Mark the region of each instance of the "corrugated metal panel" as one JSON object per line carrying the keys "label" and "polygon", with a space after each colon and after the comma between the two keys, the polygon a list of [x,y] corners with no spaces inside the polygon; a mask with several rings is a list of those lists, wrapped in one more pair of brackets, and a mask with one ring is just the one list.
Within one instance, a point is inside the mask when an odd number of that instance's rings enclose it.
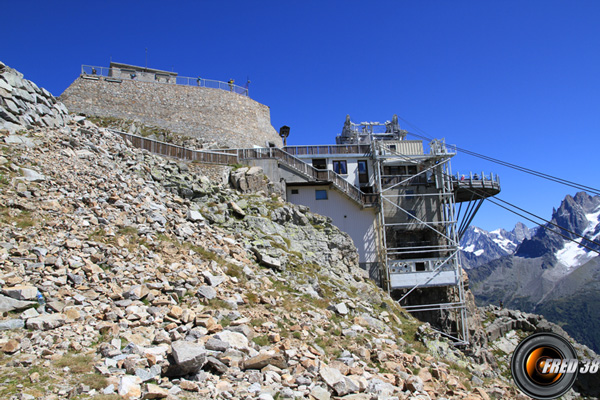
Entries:
{"label": "corrugated metal panel", "polygon": [[424,153],[423,146],[423,142],[418,140],[412,140],[410,141],[399,141],[397,147],[396,152],[401,154],[410,155],[423,155]]}

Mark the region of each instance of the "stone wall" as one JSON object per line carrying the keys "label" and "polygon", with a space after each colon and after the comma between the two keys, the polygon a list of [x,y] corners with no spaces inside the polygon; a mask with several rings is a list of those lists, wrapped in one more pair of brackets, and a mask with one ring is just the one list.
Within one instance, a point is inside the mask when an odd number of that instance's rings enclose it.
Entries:
{"label": "stone wall", "polygon": [[269,141],[278,147],[282,146],[281,138],[270,124],[270,108],[244,96],[218,89],[159,83],[154,83],[125,80],[121,82],[113,82],[102,79],[94,80],[80,77],[71,84],[59,98],[71,112],[100,117],[111,117],[139,121],[144,125],[160,127],[182,135],[201,138],[207,141],[215,142],[224,147],[241,147],[266,146]]}
{"label": "stone wall", "polygon": [[61,127],[69,120],[68,112],[64,105],[57,101],[46,89],[40,88],[34,83],[23,78],[23,74],[11,68],[0,62],[0,129],[6,129],[12,133],[35,126],[40,127]]}

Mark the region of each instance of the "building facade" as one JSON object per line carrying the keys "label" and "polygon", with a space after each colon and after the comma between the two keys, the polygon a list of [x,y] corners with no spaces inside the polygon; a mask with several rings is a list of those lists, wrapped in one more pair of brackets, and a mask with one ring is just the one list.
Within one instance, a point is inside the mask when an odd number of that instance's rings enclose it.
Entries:
{"label": "building facade", "polygon": [[[354,124],[347,116],[341,135],[336,136],[336,145],[302,146],[287,146],[282,149],[258,151],[244,156],[245,160],[254,165],[261,165],[272,180],[283,185],[287,200],[293,203],[308,206],[312,211],[332,218],[334,224],[351,236],[359,252],[361,266],[384,288],[388,290],[406,308],[426,320],[440,320],[431,313],[454,313],[451,326],[443,332],[461,344],[467,343],[465,299],[462,284],[463,277],[459,256],[459,241],[462,227],[466,228],[484,199],[500,192],[498,176],[480,174],[461,177],[452,174],[450,161],[456,153],[441,140],[432,140],[426,150],[421,140],[406,140],[407,132],[400,129],[395,115],[391,121]],[[468,203],[462,216],[457,210],[456,203]],[[422,295],[429,289],[433,296]]]}

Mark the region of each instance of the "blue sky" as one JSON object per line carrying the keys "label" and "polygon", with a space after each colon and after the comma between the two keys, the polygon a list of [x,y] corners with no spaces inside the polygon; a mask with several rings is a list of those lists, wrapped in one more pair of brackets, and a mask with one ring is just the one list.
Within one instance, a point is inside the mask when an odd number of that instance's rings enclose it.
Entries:
{"label": "blue sky", "polygon": [[[284,124],[291,126],[290,144],[334,143],[334,136],[340,132],[347,113],[355,121],[385,121],[395,113],[431,137],[444,138],[450,144],[596,188],[600,187],[596,157],[600,138],[600,1],[372,1],[172,1],[56,1],[4,0],[0,60],[24,73],[27,78],[59,96],[79,74],[81,64],[107,66],[111,60],[144,66],[147,47],[149,67],[177,71],[180,75],[227,81],[232,78],[242,85],[249,76],[251,97],[271,108],[272,125],[277,129]],[[502,191],[499,197],[546,218],[567,194],[575,194],[576,190],[459,153],[452,162],[454,172],[493,172],[501,175]],[[520,218],[487,202],[473,223],[489,231],[501,227],[510,229]]]}

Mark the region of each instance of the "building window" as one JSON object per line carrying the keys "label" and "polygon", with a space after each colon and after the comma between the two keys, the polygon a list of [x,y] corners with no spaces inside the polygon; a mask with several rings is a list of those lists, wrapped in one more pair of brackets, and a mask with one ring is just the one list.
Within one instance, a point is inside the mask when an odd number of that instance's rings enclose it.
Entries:
{"label": "building window", "polygon": [[313,159],[312,162],[313,167],[316,169],[322,170],[326,170],[327,168],[327,163],[326,159]]}
{"label": "building window", "polygon": [[345,160],[336,160],[334,161],[333,162],[333,170],[338,174],[342,175],[346,175],[347,173],[347,161]]}
{"label": "building window", "polygon": [[359,184],[368,184],[369,182],[368,168],[367,161],[365,160],[359,160],[358,163],[358,172]]}
{"label": "building window", "polygon": [[327,190],[315,190],[315,196],[316,200],[326,200],[328,199]]}
{"label": "building window", "polygon": [[299,190],[297,189],[291,189],[291,194],[298,194],[299,192]]}

